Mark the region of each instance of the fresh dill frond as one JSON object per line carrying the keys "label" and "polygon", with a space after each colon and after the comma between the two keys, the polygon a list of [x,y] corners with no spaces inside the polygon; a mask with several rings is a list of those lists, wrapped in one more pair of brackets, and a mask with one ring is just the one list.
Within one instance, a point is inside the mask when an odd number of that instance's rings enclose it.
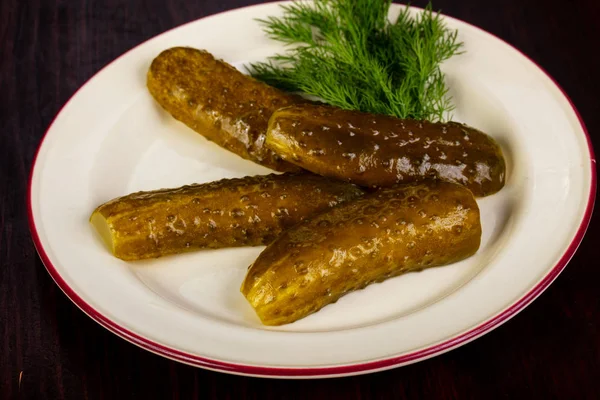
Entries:
{"label": "fresh dill frond", "polygon": [[268,36],[287,45],[286,53],[276,55],[263,62],[250,64],[250,73],[256,78],[283,90],[301,92],[318,97],[327,103],[343,108],[413,119],[442,120],[453,108],[439,64],[461,51],[462,44],[457,40],[457,32],[447,29],[439,13],[432,12],[431,3],[421,12],[413,16],[408,7],[402,10],[394,21],[387,19],[391,0],[317,0],[313,1],[296,1],[289,5],[283,5],[283,17],[271,17],[259,20]]}

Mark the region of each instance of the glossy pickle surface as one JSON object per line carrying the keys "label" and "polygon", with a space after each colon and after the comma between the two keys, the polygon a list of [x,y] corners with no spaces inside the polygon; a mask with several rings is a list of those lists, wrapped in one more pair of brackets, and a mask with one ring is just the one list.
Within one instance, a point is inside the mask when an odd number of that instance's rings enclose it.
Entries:
{"label": "glossy pickle surface", "polygon": [[325,105],[303,104],[278,110],[271,117],[267,134],[266,145],[286,160],[312,172],[366,186],[384,187],[399,183],[408,183],[430,179],[439,179],[466,185],[477,197],[491,195],[503,188],[505,177],[505,161],[500,147],[491,137],[476,129],[456,122],[440,123],[412,120],[403,120],[393,117],[345,110]]}
{"label": "glossy pickle surface", "polygon": [[451,183],[430,181],[408,185],[399,185],[374,192],[326,211],[306,220],[286,231],[268,246],[250,267],[240,289],[265,325],[280,325],[296,321],[339,299],[344,294],[404,273],[457,262],[474,254],[480,246],[481,230],[479,209],[471,192],[463,186]]}
{"label": "glossy pickle surface", "polygon": [[243,74],[232,66],[217,59],[208,52],[187,47],[174,47],[161,52],[152,62],[147,75],[147,86],[151,94],[160,105],[175,118],[213,142],[242,157],[278,171],[298,171],[299,168],[280,159],[278,155],[263,146],[269,118],[276,109],[287,106],[303,100],[298,96],[285,93]]}
{"label": "glossy pickle surface", "polygon": [[180,188],[133,193],[110,201],[98,207],[91,216],[90,220],[115,256],[124,260],[135,260],[158,257],[203,248],[216,248],[263,245],[271,242],[284,230],[312,215],[341,203],[361,196],[363,192],[355,186],[308,173],[286,173],[222,180],[209,183],[184,186]]}

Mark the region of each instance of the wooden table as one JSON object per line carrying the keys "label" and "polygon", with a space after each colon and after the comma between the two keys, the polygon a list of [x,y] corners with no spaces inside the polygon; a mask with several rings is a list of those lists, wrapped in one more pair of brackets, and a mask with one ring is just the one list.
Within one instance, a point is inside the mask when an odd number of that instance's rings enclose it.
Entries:
{"label": "wooden table", "polygon": [[[139,349],[100,327],[72,304],[49,277],[35,251],[29,234],[26,212],[27,179],[36,147],[53,117],[74,92],[96,72],[124,52],[151,37],[177,25],[218,12],[258,2],[254,0],[105,0],[2,0],[0,8],[0,398],[104,399],[171,398],[250,399],[365,399],[386,398],[461,399],[515,398],[600,399],[600,219],[597,212],[582,244],[566,270],[546,292],[527,309],[495,331],[450,353],[410,366],[376,374],[341,379],[306,381],[267,380],[225,375],[181,365]],[[600,50],[600,2],[593,0],[563,1],[559,0],[434,0],[434,6],[447,14],[484,28],[516,46],[549,71],[572,98],[586,122],[597,149],[600,149]],[[425,1],[414,1],[415,5],[423,6]]]}

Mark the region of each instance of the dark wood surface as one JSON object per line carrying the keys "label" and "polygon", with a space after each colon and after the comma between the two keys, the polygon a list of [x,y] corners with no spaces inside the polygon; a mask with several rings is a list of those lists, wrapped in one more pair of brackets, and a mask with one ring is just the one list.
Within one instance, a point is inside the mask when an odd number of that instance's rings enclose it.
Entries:
{"label": "dark wood surface", "polygon": [[[38,143],[52,119],[72,94],[101,68],[132,47],[172,27],[214,13],[258,2],[251,0],[1,0],[0,11],[0,398],[99,399],[173,398],[248,399],[382,399],[386,398],[461,399],[514,398],[599,399],[600,393],[600,219],[597,212],[583,242],[567,269],[539,299],[508,323],[472,343],[438,357],[411,366],[369,375],[331,380],[295,381],[259,379],[231,376],[185,366],[141,350],[103,329],[75,307],[52,281],[32,247],[26,215],[26,192],[28,175]],[[566,2],[562,0],[434,0],[434,7],[488,30],[516,46],[549,71],[572,98],[584,118],[596,147],[600,148],[599,77],[600,2],[593,0]],[[414,1],[422,7],[425,1]]]}

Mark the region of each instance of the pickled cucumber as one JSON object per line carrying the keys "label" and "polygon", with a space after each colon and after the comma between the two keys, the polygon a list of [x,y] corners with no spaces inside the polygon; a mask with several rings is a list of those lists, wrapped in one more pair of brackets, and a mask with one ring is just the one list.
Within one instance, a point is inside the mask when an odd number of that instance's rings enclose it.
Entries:
{"label": "pickled cucumber", "polygon": [[175,47],[164,51],[153,60],[147,75],[147,86],[151,94],[160,105],[175,118],[213,142],[242,157],[278,171],[299,171],[298,167],[283,161],[274,153],[263,146],[268,120],[275,110],[302,100],[299,96],[287,94],[243,74],[227,63],[216,59],[209,52],[185,47]]}
{"label": "pickled cucumber", "polygon": [[136,260],[156,257],[203,248],[215,248],[262,245],[267,244],[277,237],[281,232],[315,213],[360,196],[364,193],[354,185],[334,181],[308,173],[284,173],[224,180],[210,183],[190,185],[179,188],[135,193],[112,200],[98,207],[91,216],[90,221],[100,234],[114,255],[124,260]]}
{"label": "pickled cucumber", "polygon": [[328,106],[307,104],[292,106],[276,111],[270,119],[265,145],[276,152],[284,159],[312,172],[366,186],[388,186],[398,183],[409,183],[429,179],[439,179],[464,185],[472,191],[475,196],[485,196],[495,193],[503,187],[505,179],[505,162],[500,147],[491,137],[476,129],[456,122],[440,123],[412,120],[403,120],[392,117],[344,110]]}
{"label": "pickled cucumber", "polygon": [[268,246],[251,266],[241,287],[242,292],[265,325],[279,325],[293,322],[319,310],[326,305],[334,302],[347,293],[404,273],[452,263],[473,255],[479,249],[481,234],[479,210],[471,192],[463,186],[438,180],[381,189],[312,217],[286,231]]}

